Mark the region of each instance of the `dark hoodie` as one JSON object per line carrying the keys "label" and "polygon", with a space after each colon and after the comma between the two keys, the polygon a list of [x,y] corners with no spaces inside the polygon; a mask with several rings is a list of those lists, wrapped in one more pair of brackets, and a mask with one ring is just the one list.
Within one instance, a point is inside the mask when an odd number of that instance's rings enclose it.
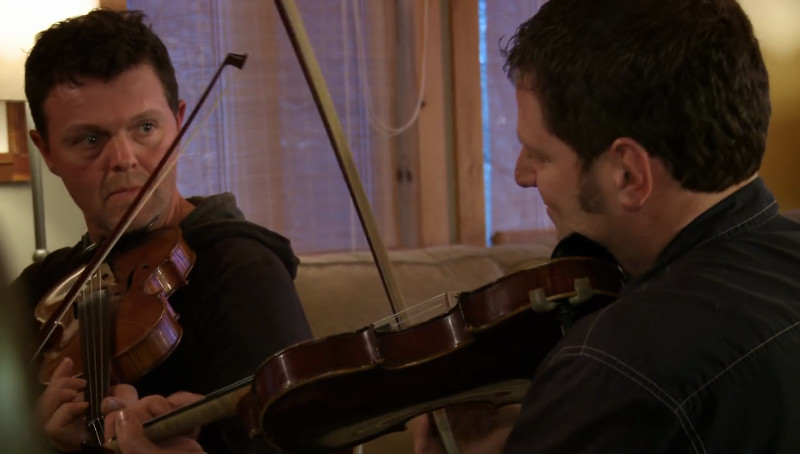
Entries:
{"label": "dark hoodie", "polygon": [[[254,374],[260,363],[282,348],[311,337],[310,329],[292,281],[296,273],[298,263],[287,238],[245,220],[232,195],[227,193],[204,198],[195,197],[188,200],[197,207],[180,224],[184,239],[196,255],[196,261],[188,277],[189,284],[179,288],[168,300],[178,316],[184,334],[174,352],[161,364],[134,384],[142,396],[150,394],[168,395],[179,390],[206,394]],[[39,301],[46,291],[90,257],[85,251],[89,239],[85,237],[75,247],[56,250],[42,261],[27,267],[13,285],[26,290],[33,305]],[[265,446],[258,448],[249,442],[240,421],[234,419],[208,426],[201,431],[200,442],[208,453],[272,452]]]}

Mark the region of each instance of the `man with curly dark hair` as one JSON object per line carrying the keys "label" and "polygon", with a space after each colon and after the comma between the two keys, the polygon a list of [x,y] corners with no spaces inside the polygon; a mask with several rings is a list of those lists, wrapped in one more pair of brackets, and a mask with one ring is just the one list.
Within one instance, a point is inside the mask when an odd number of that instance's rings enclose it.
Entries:
{"label": "man with curly dark hair", "polygon": [[540,365],[505,450],[510,453],[567,452],[800,452],[800,331],[800,226],[779,215],[776,201],[757,173],[763,157],[771,109],[766,68],[750,21],[735,0],[552,0],[518,29],[507,48],[507,70],[517,92],[519,140],[522,146],[515,173],[518,185],[538,188],[560,235],[578,231],[608,249],[630,276],[618,301],[574,325]]}
{"label": "man with curly dark hair", "polygon": [[[537,188],[561,238],[577,232],[608,249],[628,276],[618,300],[576,322],[540,364],[505,446],[506,453],[698,453],[715,452],[780,453],[800,452],[800,278],[800,225],[778,214],[778,204],[758,174],[764,152],[771,109],[767,72],[751,23],[736,0],[551,0],[519,28],[506,46],[506,70],[515,87],[518,111],[517,132],[521,147],[514,175],[519,186]],[[433,443],[418,435],[417,452],[434,452]],[[484,440],[475,436],[464,452],[486,452],[469,450]]]}

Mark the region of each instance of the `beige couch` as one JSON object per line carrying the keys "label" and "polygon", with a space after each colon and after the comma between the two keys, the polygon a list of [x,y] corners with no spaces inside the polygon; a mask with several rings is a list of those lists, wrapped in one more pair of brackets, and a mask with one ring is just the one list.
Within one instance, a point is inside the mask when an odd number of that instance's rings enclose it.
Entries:
{"label": "beige couch", "polygon": [[[369,251],[301,256],[301,263],[296,280],[296,285],[314,334],[318,338],[351,331],[367,326],[389,315],[391,310],[381,284],[377,268]],[[474,289],[529,265],[540,263],[548,258],[554,244],[554,238],[543,237],[535,244],[499,246],[487,248],[458,245],[414,250],[392,251],[389,255],[397,282],[407,307],[447,292],[456,292]],[[383,437],[364,446],[364,453],[412,453],[411,434],[407,431]]]}

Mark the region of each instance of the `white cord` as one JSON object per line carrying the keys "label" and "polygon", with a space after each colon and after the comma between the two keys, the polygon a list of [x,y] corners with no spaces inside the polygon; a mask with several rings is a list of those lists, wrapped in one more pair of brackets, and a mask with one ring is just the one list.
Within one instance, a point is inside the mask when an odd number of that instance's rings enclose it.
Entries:
{"label": "white cord", "polygon": [[357,55],[358,67],[359,73],[364,82],[364,88],[362,93],[367,110],[369,120],[371,125],[375,130],[388,136],[395,136],[400,134],[406,130],[418,119],[420,112],[425,89],[427,44],[429,19],[428,21],[428,0],[424,0],[423,32],[422,49],[421,58],[419,91],[415,108],[410,117],[401,127],[395,127],[382,122],[376,115],[371,100],[368,76],[366,72],[365,54],[363,41],[363,37],[360,26],[360,15],[358,5],[358,0],[352,0],[355,30],[356,30]]}

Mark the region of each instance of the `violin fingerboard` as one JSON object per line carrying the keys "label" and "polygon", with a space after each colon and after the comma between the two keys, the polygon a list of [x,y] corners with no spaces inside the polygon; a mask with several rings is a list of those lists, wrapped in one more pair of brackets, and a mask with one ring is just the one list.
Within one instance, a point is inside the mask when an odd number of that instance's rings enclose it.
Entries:
{"label": "violin fingerboard", "polygon": [[110,386],[111,362],[113,354],[113,308],[110,302],[107,289],[98,289],[86,293],[82,301],[77,304],[78,318],[80,330],[81,349],[84,377],[88,382],[84,392],[86,401],[90,404],[87,413],[87,423],[90,433],[96,437],[99,444],[103,443],[104,439],[103,426],[103,417],[100,406],[103,399],[109,394]]}

